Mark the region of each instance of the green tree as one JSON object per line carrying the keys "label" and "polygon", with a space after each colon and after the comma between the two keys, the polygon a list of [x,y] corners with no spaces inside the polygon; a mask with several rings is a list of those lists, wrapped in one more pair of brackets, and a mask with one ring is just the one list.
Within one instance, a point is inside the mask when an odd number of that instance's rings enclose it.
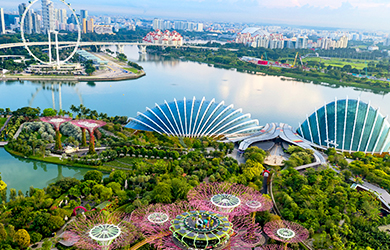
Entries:
{"label": "green tree", "polygon": [[173,197],[171,192],[172,186],[164,182],[159,182],[154,188],[152,192],[152,199],[157,203],[171,203]]}
{"label": "green tree", "polygon": [[95,183],[101,183],[103,176],[103,175],[100,171],[96,170],[91,170],[87,172],[84,176],[84,180],[92,180],[97,182]]}
{"label": "green tree", "polygon": [[15,234],[14,239],[17,244],[22,248],[27,248],[29,246],[30,242],[30,236],[26,230],[24,229],[19,229]]}
{"label": "green tree", "polygon": [[52,109],[53,108],[47,108],[43,110],[43,116],[48,117],[56,116],[57,115],[57,111]]}
{"label": "green tree", "polygon": [[0,225],[0,242],[6,240],[7,236],[7,233],[3,224],[1,222]]}
{"label": "green tree", "polygon": [[191,186],[187,183],[186,179],[182,178],[173,178],[171,182],[172,189],[171,189],[173,197],[175,200],[180,199],[185,199],[189,190],[191,189]]}

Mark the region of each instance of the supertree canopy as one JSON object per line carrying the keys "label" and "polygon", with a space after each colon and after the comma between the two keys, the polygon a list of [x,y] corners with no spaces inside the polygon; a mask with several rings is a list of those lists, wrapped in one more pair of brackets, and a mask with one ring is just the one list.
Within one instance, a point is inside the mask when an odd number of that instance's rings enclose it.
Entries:
{"label": "supertree canopy", "polygon": [[255,250],[290,250],[290,248],[286,248],[280,245],[272,244],[268,244],[268,245],[260,247],[255,248]]}
{"label": "supertree canopy", "polygon": [[307,239],[309,235],[309,234],[308,230],[299,224],[298,223],[281,220],[275,220],[277,221],[272,221],[265,224],[264,228],[264,232],[271,238],[284,243],[285,243],[287,247],[287,243],[296,243],[301,242]]}
{"label": "supertree canopy", "polygon": [[65,117],[55,116],[53,117],[42,117],[39,119],[43,122],[46,122],[51,124],[54,126],[56,133],[56,139],[55,146],[55,150],[60,150],[62,149],[61,138],[61,134],[59,129],[61,124],[69,121],[73,119],[69,117]]}
{"label": "supertree canopy", "polygon": [[95,152],[95,145],[94,147],[95,142],[95,138],[93,134],[95,129],[96,129],[105,125],[106,123],[107,122],[96,120],[85,119],[81,120],[75,120],[71,121],[71,123],[83,129],[84,129],[88,130],[90,138],[89,148],[89,152],[90,154],[94,154]]}
{"label": "supertree canopy", "polygon": [[249,216],[236,216],[232,221],[236,235],[232,238],[231,245],[231,249],[237,249],[242,250],[246,249],[251,250],[255,247],[261,245],[263,245],[267,242],[261,230],[261,226],[253,221]]}
{"label": "supertree canopy", "polygon": [[130,222],[138,228],[142,233],[146,239],[144,241],[137,243],[137,245],[132,247],[132,249],[137,249],[143,245],[147,243],[152,244],[158,249],[170,249],[167,247],[171,244],[172,246],[172,232],[168,229],[171,225],[171,220],[175,218],[179,214],[196,209],[196,207],[191,206],[188,202],[184,201],[180,201],[172,204],[152,204],[148,206],[138,208],[132,212],[131,216],[125,219]]}
{"label": "supertree canopy", "polygon": [[[226,183],[202,183],[188,192],[187,197],[190,203],[194,206],[198,206],[204,210],[212,211],[226,215],[238,216],[239,215],[246,215],[255,211],[261,211],[255,209],[260,209],[259,204],[252,209],[245,207],[247,207],[246,203],[252,204],[250,201],[268,204],[265,199],[261,198],[262,194],[250,187],[239,184],[230,183],[224,182]],[[264,205],[264,209],[268,207]]]}
{"label": "supertree canopy", "polygon": [[84,217],[80,217],[73,221],[68,225],[68,229],[78,240],[75,246],[82,249],[102,249],[100,250],[117,249],[129,245],[135,241],[139,236],[135,227],[128,222],[124,220],[124,214],[116,212],[110,213],[103,211],[101,212],[96,212],[90,215]]}
{"label": "supertree canopy", "polygon": [[187,202],[184,201],[171,204],[152,204],[146,207],[142,207],[138,208],[132,212],[131,216],[127,220],[129,221],[142,231],[143,234],[147,237],[153,236],[165,232],[170,232],[169,228],[171,225],[171,220],[181,213],[195,209]]}

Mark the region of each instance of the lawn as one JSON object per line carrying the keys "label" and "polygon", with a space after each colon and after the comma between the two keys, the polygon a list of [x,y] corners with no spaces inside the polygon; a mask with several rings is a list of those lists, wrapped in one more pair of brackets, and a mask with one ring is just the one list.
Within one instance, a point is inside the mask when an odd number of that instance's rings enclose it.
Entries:
{"label": "lawn", "polygon": [[140,73],[138,72],[140,71],[134,68],[130,68],[127,67],[125,68],[122,69],[135,73],[136,74]]}
{"label": "lawn", "polygon": [[[343,59],[333,58],[329,60],[321,59],[322,64],[323,63],[327,66],[331,65],[332,66],[342,67],[346,65],[351,65],[353,69],[354,68],[359,69],[364,69],[366,66],[366,64],[364,60],[352,59]],[[313,58],[306,58],[301,61],[305,62],[309,62],[307,61],[315,62],[319,62],[320,60],[320,58],[315,58],[317,57]],[[367,64],[371,61],[366,61],[368,63]]]}
{"label": "lawn", "polygon": [[8,118],[0,118],[0,128],[2,128],[2,127],[5,123],[7,119]]}

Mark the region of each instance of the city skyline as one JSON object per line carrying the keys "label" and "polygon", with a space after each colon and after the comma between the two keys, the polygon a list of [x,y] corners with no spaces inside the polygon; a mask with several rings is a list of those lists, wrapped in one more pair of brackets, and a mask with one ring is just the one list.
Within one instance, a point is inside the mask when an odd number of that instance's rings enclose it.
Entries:
{"label": "city skyline", "polygon": [[[327,27],[357,29],[382,30],[390,30],[386,24],[390,22],[390,18],[387,14],[390,9],[390,3],[384,0],[354,0],[344,1],[328,0],[330,1],[318,0],[313,1],[305,0],[282,0],[275,2],[257,0],[230,0],[226,1],[212,0],[189,0],[185,1],[169,0],[162,2],[150,0],[146,0],[141,2],[130,2],[122,0],[114,0],[109,2],[100,0],[86,0],[82,3],[72,2],[72,7],[77,10],[86,9],[92,14],[107,14],[130,15],[147,18],[188,19],[207,21],[241,22],[248,23],[259,23]],[[1,5],[5,11],[13,10],[17,10],[17,4],[4,1]]]}

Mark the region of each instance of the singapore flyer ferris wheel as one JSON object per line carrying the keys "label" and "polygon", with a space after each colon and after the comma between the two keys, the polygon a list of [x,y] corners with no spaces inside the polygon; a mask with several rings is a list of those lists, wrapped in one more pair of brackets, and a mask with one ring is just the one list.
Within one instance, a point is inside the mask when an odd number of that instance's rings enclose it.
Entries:
{"label": "singapore flyer ferris wheel", "polygon": [[[79,21],[74,9],[72,8],[70,3],[65,2],[65,0],[57,0],[68,8],[76,21],[76,26],[78,34],[77,37],[77,41],[71,42],[67,42],[70,46],[74,48],[68,57],[63,60],[60,59],[59,47],[58,36],[59,32],[55,28],[50,25],[45,29],[45,33],[47,34],[48,38],[48,53],[49,61],[44,61],[38,58],[31,50],[29,46],[29,42],[26,40],[25,33],[25,19],[31,8],[35,3],[39,1],[39,0],[30,1],[24,12],[21,18],[20,26],[21,32],[21,36],[24,46],[30,55],[37,61],[43,64],[59,68],[73,57],[77,51],[80,45],[81,35],[81,30]],[[55,61],[52,55],[52,34],[55,38],[55,53],[56,51]],[[48,2],[52,4],[51,0],[44,1],[42,0],[42,4],[46,4]],[[48,15],[53,15],[49,11]],[[49,16],[48,18],[54,18]],[[64,42],[61,43],[64,44]]]}

